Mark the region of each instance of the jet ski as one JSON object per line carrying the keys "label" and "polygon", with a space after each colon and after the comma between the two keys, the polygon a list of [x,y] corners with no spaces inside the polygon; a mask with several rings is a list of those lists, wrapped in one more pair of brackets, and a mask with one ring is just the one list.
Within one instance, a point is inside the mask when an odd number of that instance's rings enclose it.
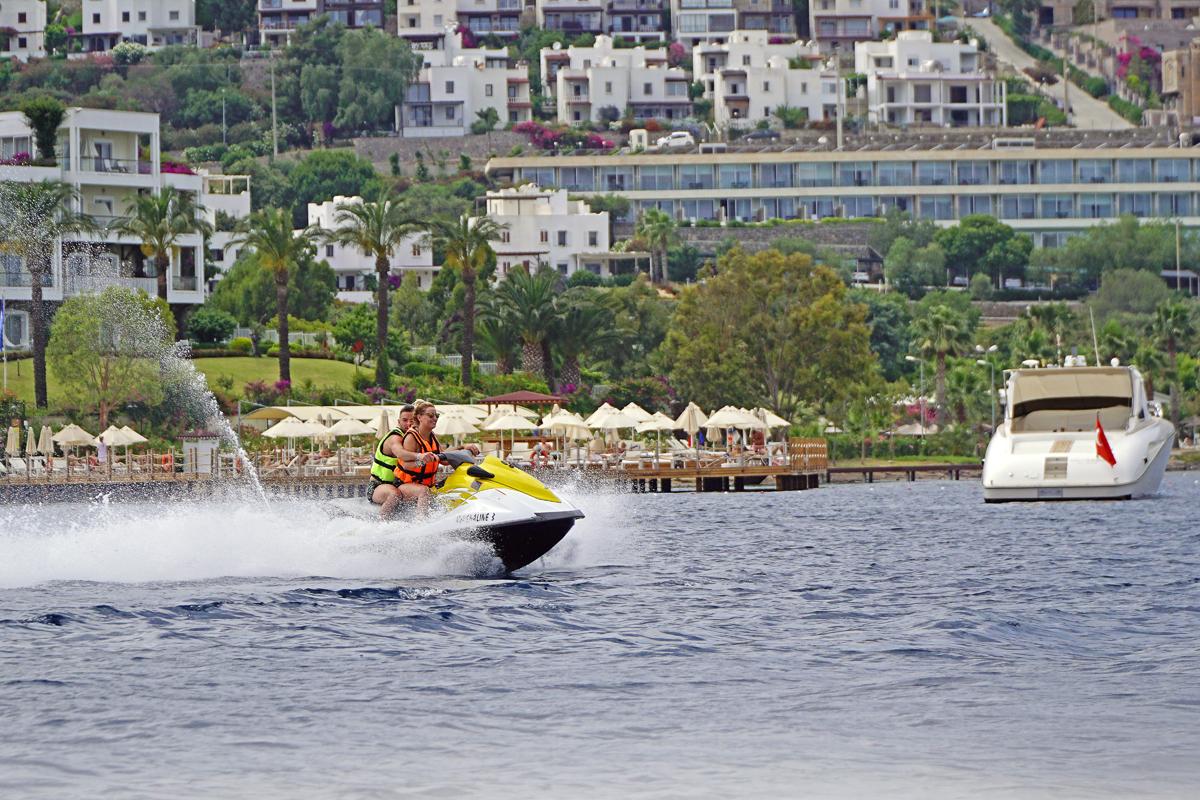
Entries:
{"label": "jet ski", "polygon": [[[566,536],[583,512],[557,496],[539,480],[493,456],[478,460],[461,450],[441,453],[442,462],[452,467],[452,472],[432,489],[433,499],[426,515],[419,520],[401,511],[394,520],[410,523],[414,535],[441,535],[489,543],[507,573],[516,571],[544,556]],[[369,513],[378,520],[378,510],[371,511],[362,499],[351,501],[333,501],[339,508],[359,516]]]}

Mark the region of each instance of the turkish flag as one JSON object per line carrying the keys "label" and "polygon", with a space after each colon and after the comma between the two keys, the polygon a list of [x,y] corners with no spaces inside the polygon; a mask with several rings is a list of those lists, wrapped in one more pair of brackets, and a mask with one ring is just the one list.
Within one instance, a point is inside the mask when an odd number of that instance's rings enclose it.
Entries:
{"label": "turkish flag", "polygon": [[1100,422],[1099,416],[1097,413],[1096,422],[1097,435],[1096,448],[1097,456],[1115,467],[1116,459],[1108,441],[1103,428]]}

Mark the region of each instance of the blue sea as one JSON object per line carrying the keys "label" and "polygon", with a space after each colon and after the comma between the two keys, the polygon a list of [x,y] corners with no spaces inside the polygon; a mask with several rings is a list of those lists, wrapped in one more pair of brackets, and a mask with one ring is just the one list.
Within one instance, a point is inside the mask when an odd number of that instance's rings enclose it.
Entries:
{"label": "blue sea", "polygon": [[934,798],[1195,798],[1200,790],[1200,484],[1191,473],[1168,474],[1160,497],[1125,503],[985,505],[973,481],[841,485],[794,493],[621,495],[565,489],[588,515],[552,554],[509,579],[487,575],[491,559],[474,544],[406,541],[404,531],[334,516],[316,502],[227,500],[198,503],[7,506],[0,508],[0,787],[1,798],[442,798],[527,796],[573,798],[841,797]]}

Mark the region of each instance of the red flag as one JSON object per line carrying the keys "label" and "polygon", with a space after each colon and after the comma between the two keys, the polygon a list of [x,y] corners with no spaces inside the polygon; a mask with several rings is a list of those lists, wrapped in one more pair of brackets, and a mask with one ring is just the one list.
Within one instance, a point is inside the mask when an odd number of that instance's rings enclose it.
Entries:
{"label": "red flag", "polygon": [[1100,421],[1099,415],[1097,413],[1096,422],[1097,435],[1096,450],[1097,456],[1115,467],[1116,459],[1108,441]]}

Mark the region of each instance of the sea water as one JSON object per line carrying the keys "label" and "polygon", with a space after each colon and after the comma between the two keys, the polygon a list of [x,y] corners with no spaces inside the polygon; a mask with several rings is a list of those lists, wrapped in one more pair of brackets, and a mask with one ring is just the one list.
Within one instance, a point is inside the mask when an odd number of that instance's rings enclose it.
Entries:
{"label": "sea water", "polygon": [[1159,498],[1123,503],[985,505],[975,481],[834,486],[794,493],[575,495],[588,515],[553,553],[511,578],[491,577],[477,547],[454,542],[414,545],[396,530],[328,515],[318,504],[246,502],[0,506],[0,798],[228,798],[555,797],[990,797],[995,798],[1196,797],[1200,776],[1200,486],[1190,474],[1169,474]]}

